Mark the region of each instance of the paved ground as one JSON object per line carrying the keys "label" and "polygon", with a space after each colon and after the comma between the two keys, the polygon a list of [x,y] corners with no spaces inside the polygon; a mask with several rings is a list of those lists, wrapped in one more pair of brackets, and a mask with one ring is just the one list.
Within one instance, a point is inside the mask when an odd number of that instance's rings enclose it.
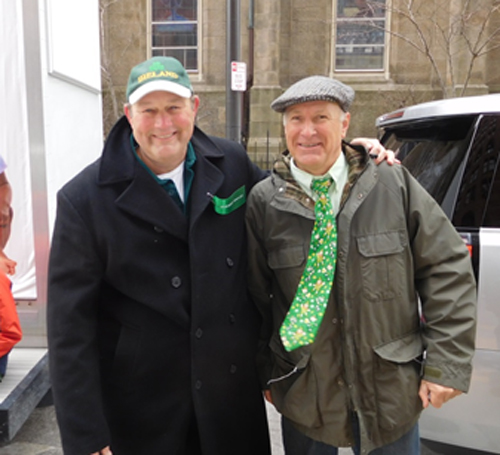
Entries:
{"label": "paved ground", "polygon": [[33,412],[30,417],[19,431],[13,440],[7,445],[0,446],[0,455],[63,455],[60,442],[59,431],[57,425],[53,406],[37,407]]}
{"label": "paved ground", "polygon": [[[0,446],[0,455],[63,455],[53,406],[42,407],[36,408],[28,420],[10,444]],[[281,440],[281,434],[278,415],[271,406],[268,407],[272,445],[272,455],[284,455]],[[341,454],[346,455],[352,453],[347,450],[344,452],[342,449]]]}
{"label": "paved ground", "polygon": [[[0,455],[63,455],[53,406],[37,407],[28,420],[18,433],[11,443],[0,446]],[[284,455],[281,440],[281,435],[278,415],[270,405],[268,408],[273,455]],[[352,452],[348,449],[341,449],[338,455],[352,455]],[[422,455],[439,455],[424,448],[422,448]]]}

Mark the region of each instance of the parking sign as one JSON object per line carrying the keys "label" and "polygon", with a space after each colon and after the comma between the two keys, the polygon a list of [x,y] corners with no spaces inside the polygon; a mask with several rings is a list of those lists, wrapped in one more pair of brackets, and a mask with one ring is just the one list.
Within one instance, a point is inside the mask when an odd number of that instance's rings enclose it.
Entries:
{"label": "parking sign", "polygon": [[246,91],[246,62],[240,62],[232,61],[231,64],[231,90],[236,91]]}

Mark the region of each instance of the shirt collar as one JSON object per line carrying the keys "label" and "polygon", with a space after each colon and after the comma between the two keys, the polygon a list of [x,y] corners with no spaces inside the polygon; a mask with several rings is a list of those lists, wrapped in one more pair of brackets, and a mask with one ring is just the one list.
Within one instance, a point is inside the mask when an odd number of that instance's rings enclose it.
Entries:
{"label": "shirt collar", "polygon": [[338,158],[326,174],[322,176],[315,176],[297,167],[292,157],[290,160],[290,170],[294,179],[309,193],[311,192],[311,183],[314,178],[321,178],[329,175],[335,183],[335,191],[339,189],[339,183],[344,180],[344,176],[348,169],[348,164],[346,159],[344,153],[340,153]]}
{"label": "shirt collar", "polygon": [[[185,160],[180,164],[184,164],[183,170],[191,170],[194,165],[196,161],[196,156],[193,145],[192,145],[191,140],[188,144]],[[151,171],[151,170],[138,155],[137,152],[138,143],[136,141],[132,133],[130,136],[130,141],[133,153],[136,158],[139,162],[154,178],[157,182],[161,183],[164,181]]]}

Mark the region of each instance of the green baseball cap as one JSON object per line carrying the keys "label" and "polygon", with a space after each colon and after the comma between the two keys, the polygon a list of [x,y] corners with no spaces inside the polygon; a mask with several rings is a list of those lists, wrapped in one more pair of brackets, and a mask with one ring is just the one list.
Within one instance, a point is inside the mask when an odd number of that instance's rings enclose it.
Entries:
{"label": "green baseball cap", "polygon": [[184,98],[189,98],[193,95],[193,91],[189,77],[183,65],[176,59],[172,57],[157,56],[143,62],[132,68],[128,82],[126,95],[129,103],[134,104],[144,96],[154,91],[166,91],[175,94]]}

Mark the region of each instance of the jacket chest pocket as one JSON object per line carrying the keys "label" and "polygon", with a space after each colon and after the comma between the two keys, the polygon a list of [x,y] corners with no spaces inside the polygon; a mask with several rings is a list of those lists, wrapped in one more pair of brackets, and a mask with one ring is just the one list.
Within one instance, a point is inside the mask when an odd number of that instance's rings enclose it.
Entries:
{"label": "jacket chest pocket", "polygon": [[401,295],[403,284],[407,278],[406,273],[408,269],[405,264],[405,251],[408,243],[407,238],[406,231],[402,230],[398,230],[356,237],[356,244],[359,255],[361,280],[364,294],[371,300],[389,300]]}
{"label": "jacket chest pocket", "polygon": [[293,299],[301,277],[306,264],[307,258],[306,246],[303,244],[298,245],[290,245],[277,249],[271,250],[268,255],[268,266],[272,269],[279,288],[288,296],[286,297]]}

